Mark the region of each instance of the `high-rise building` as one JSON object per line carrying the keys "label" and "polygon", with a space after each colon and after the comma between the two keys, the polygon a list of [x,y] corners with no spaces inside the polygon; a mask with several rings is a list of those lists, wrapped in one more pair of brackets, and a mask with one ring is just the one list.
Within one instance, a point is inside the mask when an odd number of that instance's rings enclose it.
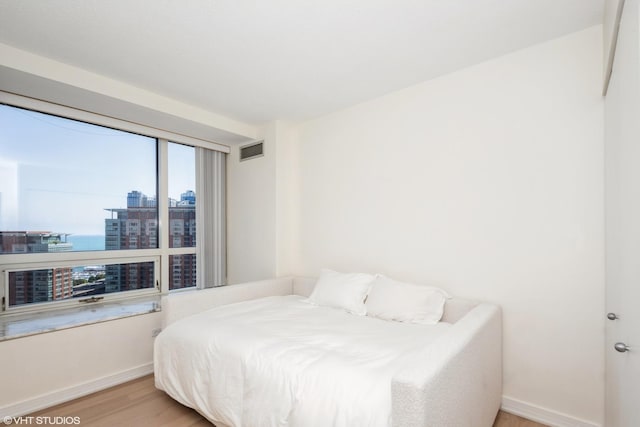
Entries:
{"label": "high-rise building", "polygon": [[135,190],[127,193],[127,208],[149,207],[153,208],[157,207],[157,203],[156,198],[152,196],[148,196],[139,191]]}
{"label": "high-rise building", "polygon": [[[73,297],[73,290],[72,269],[67,267],[9,272],[9,305],[17,305],[40,302],[46,302]],[[67,242],[67,234],[35,231],[0,231],[0,253],[34,253],[71,251],[73,247],[72,243]]]}
{"label": "high-rise building", "polygon": [[195,192],[191,190],[187,190],[187,191],[181,194],[180,203],[180,205],[187,206],[195,206],[196,201],[196,197]]}
{"label": "high-rise building", "polygon": [[[170,227],[169,246],[173,248],[184,247],[196,247],[196,223],[195,200],[195,192],[194,195],[193,204],[180,205],[169,208],[169,219]],[[169,289],[177,289],[187,287],[194,286],[196,282],[196,259],[195,254],[171,255],[170,266]]]}
{"label": "high-rise building", "polygon": [[138,191],[133,191],[128,193],[127,198],[127,208],[144,207],[146,200],[146,196],[140,192]]}
{"label": "high-rise building", "polygon": [[[107,209],[111,214],[111,218],[105,220],[105,250],[145,249],[158,247],[158,214],[155,197],[149,197],[138,191],[130,191],[127,196],[127,209],[119,208]],[[169,247],[194,247],[196,235],[195,210],[195,192],[189,190],[181,195],[181,202],[169,205]],[[127,290],[150,288],[154,286],[153,262],[133,264],[109,265],[106,268],[105,293]],[[196,268],[194,255],[177,255],[171,257],[171,267],[169,288],[173,289],[191,286],[195,283]]]}
{"label": "high-rise building", "polygon": [[[151,207],[130,206],[130,201],[142,200],[146,203],[147,197],[136,191],[128,193],[128,208],[124,209],[119,208],[109,209],[113,217],[105,220],[105,250],[144,249],[158,247],[158,217],[157,208]],[[153,263],[145,263],[107,265],[105,269],[105,293],[150,288],[154,286],[154,268]],[[131,197],[132,193],[140,194],[135,198]]]}

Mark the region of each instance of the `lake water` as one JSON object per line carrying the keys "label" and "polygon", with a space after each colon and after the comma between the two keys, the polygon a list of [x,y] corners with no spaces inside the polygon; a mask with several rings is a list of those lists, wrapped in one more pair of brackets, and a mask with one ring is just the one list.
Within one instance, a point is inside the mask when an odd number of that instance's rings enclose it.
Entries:
{"label": "lake water", "polygon": [[67,237],[67,241],[73,244],[73,251],[99,251],[105,249],[105,235],[71,235]]}
{"label": "lake water", "polygon": [[[101,251],[105,249],[105,235],[70,235],[67,237],[67,241],[73,244],[73,251]],[[84,266],[79,267],[74,267],[73,269],[74,273],[80,273],[84,271]]]}

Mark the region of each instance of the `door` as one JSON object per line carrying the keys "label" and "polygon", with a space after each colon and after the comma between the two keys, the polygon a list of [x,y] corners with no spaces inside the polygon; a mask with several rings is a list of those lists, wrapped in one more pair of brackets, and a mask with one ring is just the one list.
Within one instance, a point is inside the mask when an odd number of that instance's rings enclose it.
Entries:
{"label": "door", "polygon": [[606,358],[606,427],[630,427],[640,425],[640,61],[639,0],[625,0],[609,88],[605,100],[605,196],[606,218],[606,313],[610,313],[611,320],[606,320],[605,354]]}

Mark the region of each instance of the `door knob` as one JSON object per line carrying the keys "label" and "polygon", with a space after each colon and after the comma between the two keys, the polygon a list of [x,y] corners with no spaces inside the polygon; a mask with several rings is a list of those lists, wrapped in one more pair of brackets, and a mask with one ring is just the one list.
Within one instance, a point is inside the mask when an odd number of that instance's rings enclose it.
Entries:
{"label": "door knob", "polygon": [[615,320],[620,318],[614,313],[611,312],[607,314],[607,318],[610,320]]}
{"label": "door knob", "polygon": [[630,351],[631,348],[625,344],[621,342],[619,342],[614,345],[615,350],[622,353],[629,351]]}

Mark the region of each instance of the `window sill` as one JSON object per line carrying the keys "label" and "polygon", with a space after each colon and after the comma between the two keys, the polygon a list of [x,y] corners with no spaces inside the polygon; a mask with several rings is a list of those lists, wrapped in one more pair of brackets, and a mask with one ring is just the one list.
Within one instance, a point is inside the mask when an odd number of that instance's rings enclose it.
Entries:
{"label": "window sill", "polygon": [[86,305],[50,311],[7,315],[0,316],[0,341],[4,341],[28,336],[98,323],[113,320],[160,311],[160,296],[147,297]]}

